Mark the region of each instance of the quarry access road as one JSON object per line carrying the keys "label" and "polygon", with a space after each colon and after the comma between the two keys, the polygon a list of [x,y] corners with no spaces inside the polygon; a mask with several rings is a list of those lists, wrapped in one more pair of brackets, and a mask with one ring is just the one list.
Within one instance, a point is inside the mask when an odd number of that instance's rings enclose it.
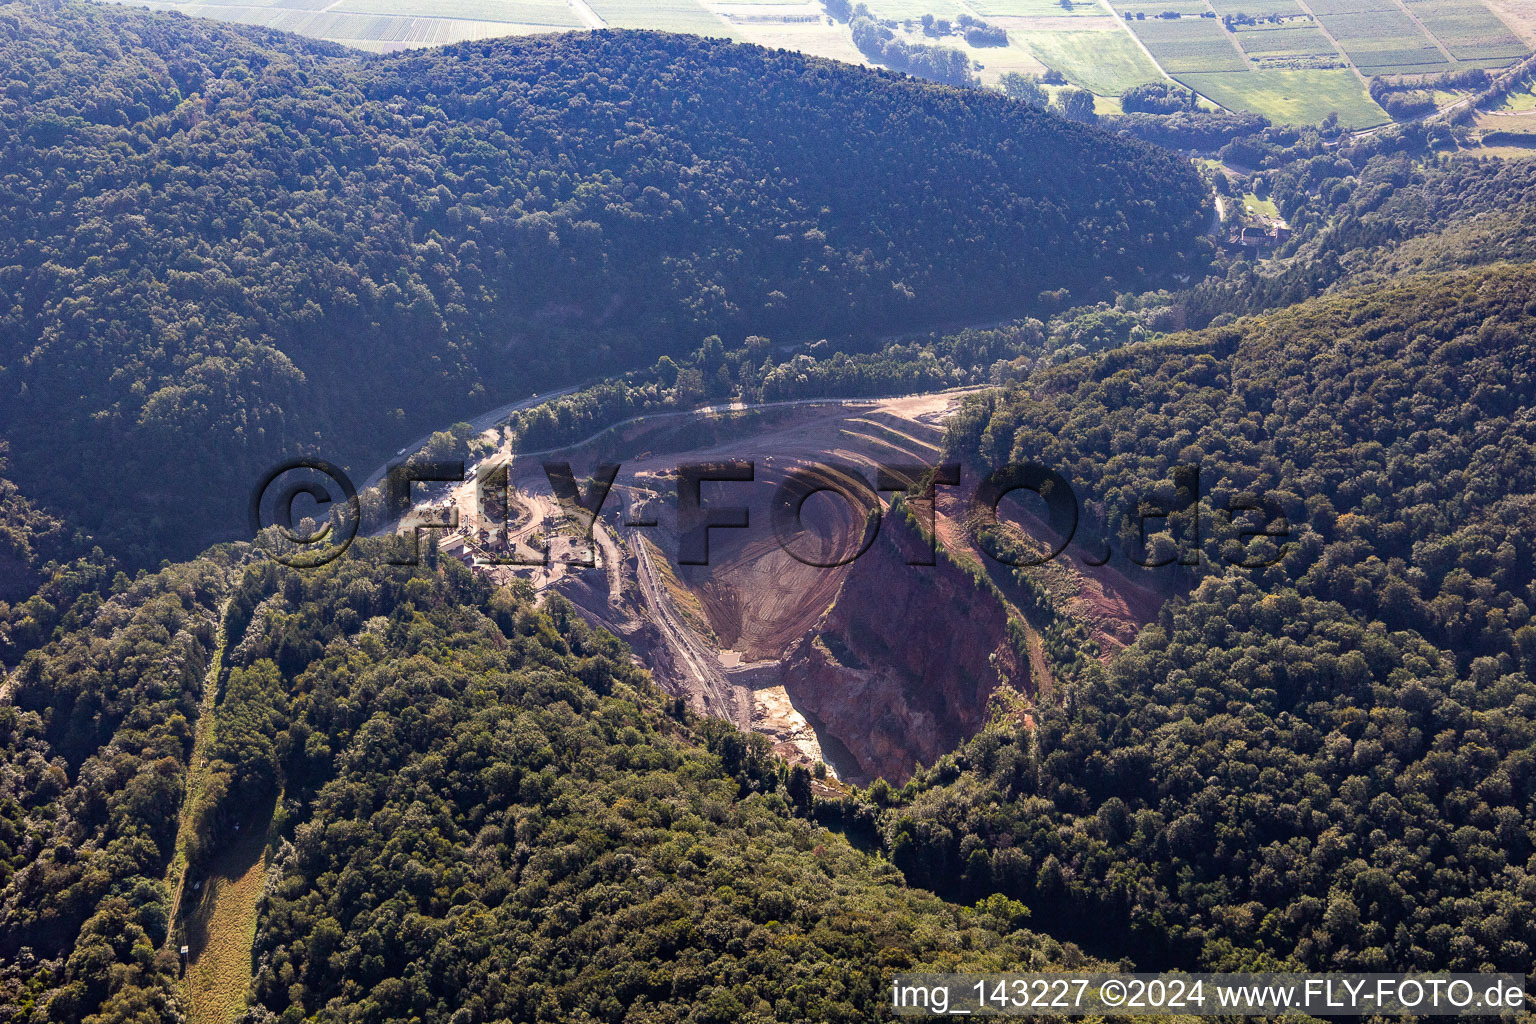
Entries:
{"label": "quarry access road", "polygon": [[750,704],[720,670],[718,659],[698,638],[692,628],[678,618],[666,589],[651,561],[648,542],[636,529],[630,528],[629,538],[636,555],[637,576],[644,598],[654,613],[652,619],[685,670],[697,684],[704,712],[727,720],[744,732],[751,729]]}
{"label": "quarry access road", "polygon": [[607,425],[579,440],[544,449],[511,453],[512,457],[525,458],[560,453],[584,446],[604,435],[627,426],[663,419],[765,410],[814,405],[849,407],[861,405],[878,405],[893,401],[942,395],[959,395],[992,390],[999,385],[987,384],[885,395],[863,396],[832,396],[754,403],[722,403],[683,410],[669,410],[640,414]]}

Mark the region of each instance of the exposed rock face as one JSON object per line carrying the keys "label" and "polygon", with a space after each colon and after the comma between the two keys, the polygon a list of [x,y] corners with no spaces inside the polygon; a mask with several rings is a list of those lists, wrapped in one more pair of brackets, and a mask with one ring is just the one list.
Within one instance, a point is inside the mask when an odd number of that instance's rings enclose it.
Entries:
{"label": "exposed rock face", "polygon": [[965,572],[940,558],[937,566],[909,566],[924,550],[921,540],[907,524],[888,516],[872,548],[854,562],[833,603],[817,624],[788,651],[783,666],[783,679],[790,698],[817,730],[829,760],[845,779],[863,784],[879,776],[897,784],[906,781],[917,762],[930,763],[979,730],[985,721],[989,697],[1004,676],[1027,689],[1027,671],[1007,640],[1007,613],[990,594],[976,587]]}

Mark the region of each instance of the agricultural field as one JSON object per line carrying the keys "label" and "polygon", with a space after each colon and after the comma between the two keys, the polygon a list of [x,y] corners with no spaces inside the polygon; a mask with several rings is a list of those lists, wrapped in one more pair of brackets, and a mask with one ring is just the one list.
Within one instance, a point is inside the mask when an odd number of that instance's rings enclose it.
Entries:
{"label": "agricultural field", "polygon": [[1281,18],[1300,17],[1305,13],[1295,0],[1210,0],[1210,7],[1221,17],[1232,15],[1246,14],[1256,19],[1277,17]]}
{"label": "agricultural field", "polygon": [[584,24],[566,0],[309,0],[260,0],[176,2],[169,0],[129,0],[131,5],[270,28],[338,42],[364,50],[382,52],[509,35],[527,35],[580,28]]}
{"label": "agricultural field", "polygon": [[1106,9],[1094,0],[1069,0],[1064,4],[1057,0],[972,0],[964,5],[981,18],[1027,17],[1031,18],[1085,16],[1103,16]]}
{"label": "agricultural field", "polygon": [[1307,0],[1307,5],[1313,14],[1319,16],[1362,14],[1383,10],[1397,10],[1395,0]]}
{"label": "agricultural field", "polygon": [[[1011,41],[1008,47],[973,47],[960,37],[946,37],[941,45],[964,52],[971,60],[977,76],[984,85],[995,85],[1002,75],[1012,72],[1039,76],[1048,69],[1028,49]],[[922,36],[912,36],[913,41],[921,41]]]}
{"label": "agricultural field", "polygon": [[[296,11],[307,10],[321,11],[329,7],[334,0],[201,0],[203,6],[212,7],[283,8]],[[168,5],[173,5],[179,0],[167,0]]]}
{"label": "agricultural field", "polygon": [[1525,44],[1527,51],[1536,50],[1536,0],[1485,0],[1486,6]]}
{"label": "agricultural field", "polygon": [[732,35],[730,29],[718,18],[694,0],[587,0],[588,5],[610,28],[643,28],[721,37]]}
{"label": "agricultural field", "polygon": [[[1307,123],[1336,110],[1344,124],[1364,128],[1387,120],[1346,60],[1364,75],[1434,73],[1469,66],[1501,67],[1527,54],[1536,35],[1536,0],[1408,0],[863,0],[876,17],[904,25],[910,42],[958,48],[968,56],[982,85],[996,85],[1002,74],[1060,72],[1071,84],[1094,91],[1100,111],[1112,112],[1122,91],[1138,84],[1175,78],[1224,108],[1256,112],[1277,122]],[[161,9],[291,31],[377,52],[495,37],[609,26],[690,32],[797,51],[850,63],[872,63],[853,45],[847,25],[829,18],[821,0],[125,0]],[[956,35],[932,40],[914,29],[924,14],[955,21],[968,13],[1008,32],[1007,47],[972,47]],[[1247,16],[1228,28],[1221,19]]]}
{"label": "agricultural field", "polygon": [[1385,123],[1390,119],[1370,97],[1357,77],[1347,68],[1332,69],[1255,69],[1245,73],[1183,74],[1177,76],[1179,81],[1225,107],[1257,112],[1278,123],[1306,124],[1319,122],[1330,113],[1337,113],[1341,124],[1353,128],[1367,128]]}
{"label": "agricultural field", "polygon": [[1118,14],[1130,19],[1146,20],[1153,19],[1164,13],[1172,13],[1184,16],[1199,16],[1205,14],[1209,9],[1203,0],[1154,0],[1150,2],[1139,2],[1121,3],[1112,1],[1112,5]]}
{"label": "agricultural field", "polygon": [[1124,29],[1105,18],[1106,28],[1091,30],[1009,30],[1010,40],[1016,45],[1024,45],[1043,66],[1060,71],[1069,81],[1102,96],[1117,97],[1127,89],[1142,83],[1162,81],[1166,78]]}
{"label": "agricultural field", "polygon": [[1369,4],[1380,9],[1325,13],[1326,3],[1314,8],[1322,24],[1343,49],[1348,57],[1364,75],[1400,73],[1433,73],[1449,69],[1450,63],[1442,51],[1393,0],[1360,0],[1360,4]]}
{"label": "agricultural field", "polygon": [[[705,5],[729,22],[731,38],[772,48],[782,48],[853,64],[869,64],[868,59],[854,46],[848,26],[838,23],[830,23],[824,16],[811,21],[767,20],[762,12],[775,9],[754,5],[749,7],[726,0],[711,0]],[[779,11],[798,12],[800,7],[778,6]]]}
{"label": "agricultural field", "polygon": [[[1531,48],[1482,0],[1366,0],[1310,0],[1309,6],[1363,74],[1431,73],[1459,66],[1501,67],[1529,54]],[[1510,10],[1521,0],[1496,0],[1493,6]],[[1527,19],[1536,15],[1535,7],[1526,12]]]}
{"label": "agricultural field", "polygon": [[1176,19],[1163,19],[1129,22],[1129,26],[1165,71],[1176,77],[1183,73],[1237,72],[1246,70],[1249,65],[1221,23],[1214,18],[1183,17]]}
{"label": "agricultural field", "polygon": [[[952,0],[852,0],[853,4],[861,2],[878,18],[900,21],[910,20],[917,21],[925,14],[954,21],[968,10]],[[631,0],[607,0],[616,6],[626,6]],[[1058,7],[1054,13],[1063,14]]]}
{"label": "agricultural field", "polygon": [[453,19],[570,28],[580,27],[581,23],[570,6],[562,0],[456,0],[446,5],[438,0],[335,0],[325,11],[406,18],[440,18],[445,7],[451,9]]}
{"label": "agricultural field", "polygon": [[1266,24],[1254,27],[1238,26],[1234,33],[1240,46],[1251,58],[1266,58],[1318,56],[1338,56],[1336,48],[1311,21],[1297,20],[1278,25]]}
{"label": "agricultural field", "polygon": [[1459,61],[1478,62],[1507,62],[1525,56],[1529,50],[1493,12],[1475,0],[1405,0],[1406,8]]}

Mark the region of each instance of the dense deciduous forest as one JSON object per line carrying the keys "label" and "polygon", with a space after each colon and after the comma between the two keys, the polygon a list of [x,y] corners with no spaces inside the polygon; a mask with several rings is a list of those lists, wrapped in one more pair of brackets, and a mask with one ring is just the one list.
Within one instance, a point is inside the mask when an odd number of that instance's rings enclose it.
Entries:
{"label": "dense deciduous forest", "polygon": [[865,1021],[883,1001],[886,969],[992,969],[1087,963],[1075,949],[1022,929],[1029,912],[1004,897],[961,908],[905,886],[899,873],[809,822],[804,768],[797,787],[765,741],[664,699],[611,635],[591,629],[559,598],[540,611],[524,593],[492,587],[452,560],[413,569],[384,565],[380,545],[362,541],[363,555],[308,573],[242,562],[242,549],[223,549],[124,586],[80,629],[29,658],[0,717],[8,784],[0,806],[0,999],[26,1021],[170,1019],[182,1009],[168,932],[172,887],[165,881],[205,675],[220,638],[224,643],[209,757],[186,853],[194,871],[276,800],[274,881],[262,900],[257,928],[256,1019],[447,1020],[462,1010],[470,1020]]}
{"label": "dense deciduous forest", "polygon": [[[0,475],[0,672],[16,664],[24,654],[52,637],[55,628],[76,629],[95,606],[108,583],[114,562],[100,548],[89,544],[89,537],[29,501],[14,483]],[[0,474],[5,473],[7,444],[0,439]],[[85,602],[76,609],[76,601],[83,598]]]}
{"label": "dense deciduous forest", "polygon": [[[248,1020],[853,1021],[877,1015],[890,970],[1081,967],[1087,953],[1158,968],[1536,971],[1536,381],[1532,163],[1434,155],[1450,130],[1412,126],[1363,138],[1196,111],[1178,88],[1133,89],[1112,130],[1221,152],[1205,183],[1182,158],[1047,114],[1040,85],[1017,75],[1004,95],[952,90],[726,42],[632,32],[480,43],[381,59],[269,32],[77,4],[0,6],[0,284],[0,475],[0,549],[0,1017],[76,1024],[179,1019],[177,880],[207,872],[246,829],[266,829],[271,857],[256,916]],[[1063,471],[1079,491],[1082,533],[1132,553],[1148,498],[1173,503],[1175,466],[1200,467],[1199,563],[1164,570],[1165,605],[1129,646],[1110,655],[1026,573],[988,573],[946,548],[980,590],[1016,608],[1007,639],[1025,664],[1034,630],[1051,684],[902,786],[817,786],[751,737],[659,693],[625,647],[558,598],[489,584],[451,559],[391,567],[374,540],[324,569],[296,573],[233,544],[148,572],[163,553],[196,551],[236,517],[254,473],[285,451],[363,459],[478,408],[595,373],[607,378],[513,420],[523,449],[569,444],[624,418],[726,400],[758,402],[991,384],[948,424],[950,453],[983,464],[1035,460]],[[1270,197],[1295,231],[1272,261],[1226,252],[1207,279],[1205,189]],[[1030,315],[989,329],[910,329],[1016,311]],[[1176,556],[1184,531],[1153,534],[1144,555]],[[473,434],[461,425],[428,445],[457,453]]]}
{"label": "dense deciduous forest", "polygon": [[[540,451],[576,444],[609,427],[635,417],[688,410],[719,402],[768,403],[807,399],[896,395],[1021,379],[1056,362],[1142,339],[1175,324],[1174,295],[1162,291],[1120,296],[1116,302],[1073,307],[1042,320],[1028,317],[997,326],[902,338],[859,348],[847,345],[834,348],[825,338],[787,353],[762,336],[749,336],[742,347],[727,350],[719,336],[711,335],[697,351],[675,359],[665,355],[651,368],[617,377],[514,413],[508,424],[515,450]],[[1068,300],[1065,291],[1045,298],[1042,306]]]}
{"label": "dense deciduous forest", "polygon": [[235,535],[250,483],[281,456],[311,449],[340,464],[371,464],[423,429],[543,388],[693,350],[707,334],[800,336],[1030,308],[1043,289],[1095,290],[1177,270],[1196,257],[1205,207],[1198,177],[1172,154],[1077,127],[979,90],[951,90],[788,53],[685,36],[616,32],[498,40],[377,59],[275,33],[105,6],[12,4],[1,8],[0,285],[13,299],[0,314],[0,431],[11,443],[11,474],[33,497],[74,516],[136,565]]}
{"label": "dense deciduous forest", "polygon": [[1217,317],[1250,314],[1304,300],[1329,290],[1389,280],[1397,274],[1471,267],[1502,260],[1527,262],[1533,255],[1531,221],[1536,172],[1528,161],[1423,152],[1424,129],[1408,125],[1396,139],[1332,145],[1320,132],[1272,129],[1235,140],[1221,150],[1226,159],[1255,168],[1251,181],[1266,190],[1295,233],[1282,251],[1288,258],[1279,265],[1262,269],[1249,259],[1234,259],[1220,274],[1193,286],[1183,304],[1192,324],[1205,325]]}
{"label": "dense deciduous forest", "polygon": [[[1079,485],[1090,531],[1123,544],[1147,494],[1170,502],[1175,464],[1201,467],[1203,566],[1187,571],[1192,589],[1106,666],[1081,661],[1058,693],[1040,695],[1036,730],[991,730],[863,812],[829,807],[830,820],[864,820],[909,878],[961,899],[999,892],[1029,903],[1040,919],[1087,940],[1109,919],[1138,936],[1130,953],[1143,963],[1217,968],[1535,970],[1536,912],[1536,626],[1532,626],[1536,408],[1530,335],[1536,328],[1536,271],[1505,267],[1401,282],[1067,363],[974,404],[950,429],[955,451],[995,463],[1033,459],[1058,468]],[[1272,538],[1243,539],[1222,510],[1262,496],[1288,520],[1288,552],[1268,569],[1232,568],[1248,555],[1276,555]]]}
{"label": "dense deciduous forest", "polygon": [[170,988],[178,958],[165,947],[171,900],[164,873],[171,853],[203,680],[216,634],[220,591],[226,588],[224,558],[214,554],[120,586],[75,630],[62,633],[11,677],[9,699],[0,706],[0,736],[7,784],[0,799],[0,1000],[26,1020],[77,1020],[103,1012],[109,1020],[128,1020],[144,1013],[168,1017],[178,1000]]}

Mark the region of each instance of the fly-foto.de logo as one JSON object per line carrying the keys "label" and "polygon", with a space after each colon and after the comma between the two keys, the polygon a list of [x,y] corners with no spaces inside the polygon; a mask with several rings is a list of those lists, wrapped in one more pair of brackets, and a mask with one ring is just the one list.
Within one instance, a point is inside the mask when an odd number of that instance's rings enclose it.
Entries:
{"label": "fly-foto.de logo", "polygon": [[[1081,536],[1082,507],[1077,490],[1062,472],[1036,462],[1014,463],[968,475],[957,462],[854,465],[832,460],[777,464],[765,475],[754,458],[682,463],[666,474],[648,473],[644,487],[654,502],[610,502],[616,490],[628,490],[622,463],[601,463],[579,478],[568,461],[541,461],[541,483],[590,552],[594,526],[605,513],[618,511],[617,526],[633,529],[662,528],[665,507],[677,565],[709,566],[711,536],[718,531],[761,530],[802,565],[827,568],[845,565],[867,552],[887,516],[900,513],[916,524],[927,550],[908,556],[911,565],[935,565],[938,536],[934,523],[941,500],[958,508],[958,517],[975,530],[978,547],[988,559],[1014,567],[1037,565],[1063,556],[1070,549],[1086,565],[1102,565],[1117,554],[1139,567],[1198,566],[1209,525],[1217,524],[1229,542],[1216,555],[1227,564],[1256,570],[1277,564],[1292,547],[1290,522],[1279,502],[1263,494],[1243,494],[1217,502],[1201,493],[1199,466],[1175,465],[1164,483],[1120,513],[1112,530],[1097,529]],[[293,459],[268,470],[253,489],[249,501],[249,526],[276,560],[299,569],[323,565],[344,554],[361,529],[365,504],[344,471],[323,459]],[[410,461],[390,465],[381,495],[371,494],[367,509],[381,530],[404,522],[408,543],[395,564],[416,564],[424,536],[459,528],[458,508],[444,508],[440,515],[411,518],[414,489],[470,484],[466,506],[481,508],[504,535],[514,519],[510,464],[504,461],[467,476],[463,460]],[[844,535],[829,543],[823,531],[808,526],[806,510],[813,498],[843,506]],[[483,561],[492,565],[547,565],[549,549],[528,551],[504,542]],[[322,514],[295,521],[295,504],[308,498]],[[1036,541],[1026,546],[1011,539],[1021,531]],[[1019,530],[1000,528],[1011,521]]]}

